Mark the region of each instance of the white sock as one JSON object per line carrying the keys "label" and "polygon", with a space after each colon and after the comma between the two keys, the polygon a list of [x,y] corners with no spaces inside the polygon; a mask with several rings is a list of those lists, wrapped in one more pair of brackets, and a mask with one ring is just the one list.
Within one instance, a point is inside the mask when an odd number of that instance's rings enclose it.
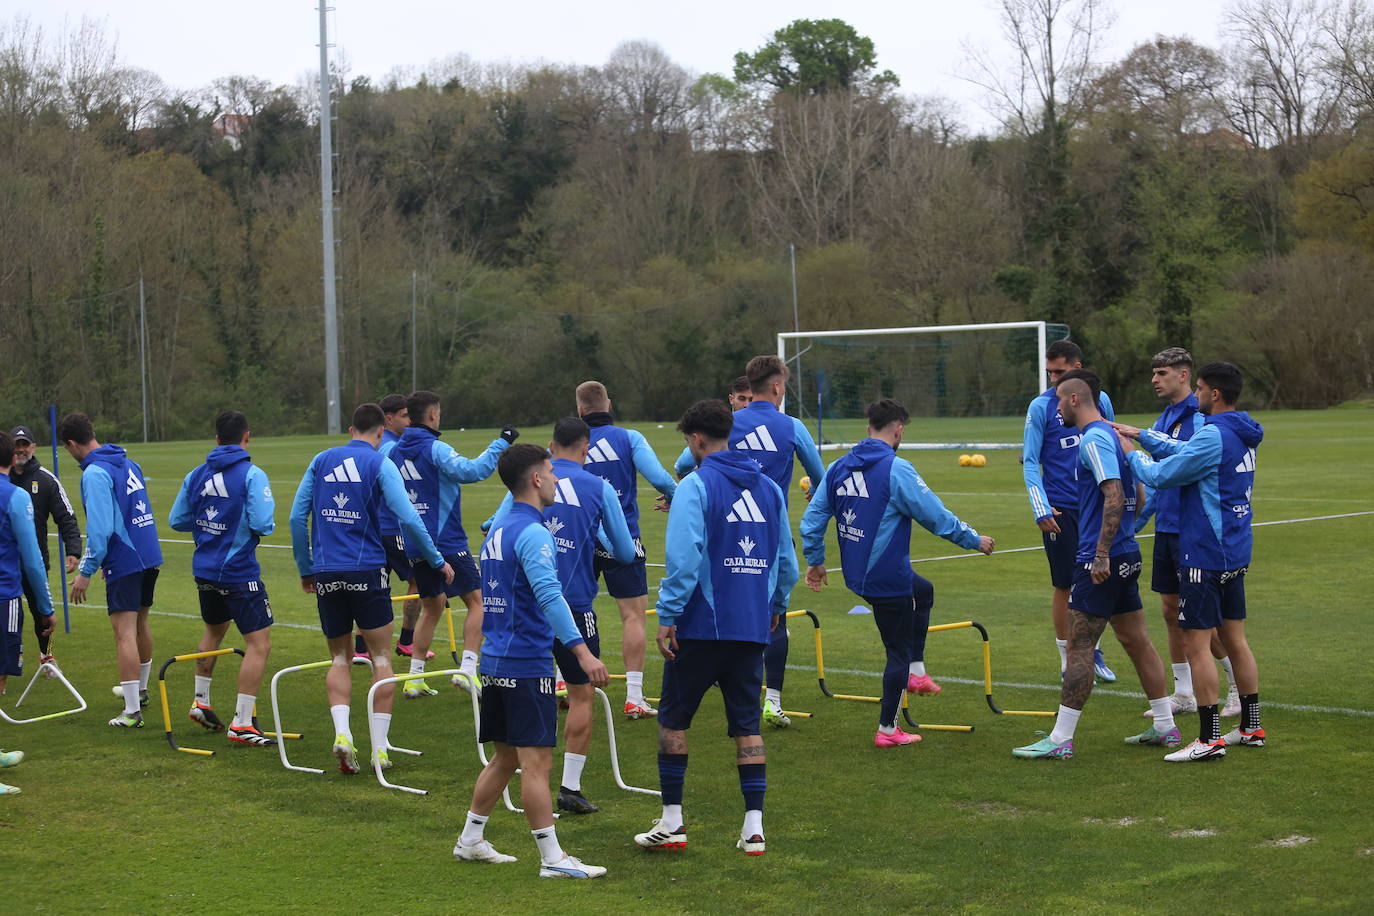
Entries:
{"label": "white sock", "polygon": [[138,680],[131,680],[129,681],[121,681],[120,685],[124,695],[125,706],[124,715],[132,715],[140,711],[140,702]]}
{"label": "white sock", "polygon": [[670,833],[676,830],[683,825],[682,805],[668,805],[666,804],[662,806],[662,812],[660,828],[665,831]]}
{"label": "white sock", "polygon": [[557,664],[555,664],[555,682],[565,682],[564,676],[560,666]]}
{"label": "white sock", "polygon": [[465,650],[461,653],[461,658],[460,669],[467,672],[475,672],[478,660],[478,655],[475,651]]}
{"label": "white sock", "polygon": [[371,717],[370,730],[371,742],[374,750],[389,749],[389,730],[392,719],[392,713],[376,713]]}
{"label": "white sock", "polygon": [[1175,693],[1190,696],[1194,693],[1193,688],[1191,670],[1189,663],[1171,663],[1175,685]]}
{"label": "white sock", "polygon": [[1231,662],[1229,656],[1218,660],[1226,674],[1229,686],[1236,686],[1235,678]]}
{"label": "white sock", "polygon": [[776,709],[781,710],[781,691],[778,689],[766,688],[766,702],[771,703]]}
{"label": "white sock", "polygon": [[1062,743],[1073,738],[1082,711],[1060,705],[1053,730],[1050,735],[1050,740],[1055,743]]}
{"label": "white sock", "polygon": [[762,821],[762,811],[757,809],[750,809],[745,812],[744,822],[741,833],[741,837],[746,840],[755,835],[763,836]]}
{"label": "white sock", "polygon": [[554,824],[547,827],[534,829],[531,832],[534,837],[544,864],[554,864],[562,860],[565,855],[557,839]]}
{"label": "white sock", "polygon": [[1171,697],[1166,696],[1161,698],[1149,700],[1154,723],[1154,731],[1162,733],[1172,730],[1176,727],[1172,711]]}
{"label": "white sock", "polygon": [[626,671],[626,678],[627,701],[633,703],[640,705],[645,705],[645,698],[643,692],[643,671]]}
{"label": "white sock", "polygon": [[232,724],[233,727],[246,727],[253,725],[253,717],[256,700],[255,696],[242,693],[237,694],[236,711]]}
{"label": "white sock", "polygon": [[414,674],[424,674],[426,664],[424,658],[416,658],[412,657],[410,664],[409,673]]}
{"label": "white sock", "polygon": [[570,753],[564,753],[564,765],[561,786],[574,791],[580,791],[581,785],[580,781],[586,760],[586,755]]}
{"label": "white sock", "polygon": [[1094,647],[1095,651],[1100,651],[1101,647],[1101,638],[1100,636],[1097,642],[1096,642]]}
{"label": "white sock", "polygon": [[470,810],[468,810],[464,827],[459,841],[464,845],[475,845],[484,839],[484,830],[489,817],[476,814]]}
{"label": "white sock", "polygon": [[195,675],[195,700],[205,705],[210,705],[210,691],[212,678],[208,676]]}
{"label": "white sock", "polygon": [[882,735],[890,735],[895,734],[896,730],[895,722],[891,724],[880,724],[878,730]]}
{"label": "white sock", "polygon": [[139,673],[139,680],[138,682],[140,690],[146,690],[148,686],[149,678],[152,665],[152,661],[140,662]]}
{"label": "white sock", "polygon": [[351,741],[352,735],[349,721],[350,707],[346,704],[339,704],[330,707],[330,711],[333,721],[336,734],[341,734],[347,736]]}
{"label": "white sock", "polygon": [[1066,671],[1067,663],[1067,649],[1068,641],[1064,639],[1056,639],[1055,641],[1058,649],[1060,660],[1061,675]]}
{"label": "white sock", "polygon": [[922,677],[926,675],[926,668],[923,661],[914,661],[909,664],[909,674],[918,677]]}

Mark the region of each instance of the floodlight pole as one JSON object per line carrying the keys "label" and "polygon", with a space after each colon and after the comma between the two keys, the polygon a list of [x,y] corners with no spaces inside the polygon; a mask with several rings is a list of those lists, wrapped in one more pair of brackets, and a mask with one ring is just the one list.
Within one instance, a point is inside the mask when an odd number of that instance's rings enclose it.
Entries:
{"label": "floodlight pole", "polygon": [[[792,301],[794,317],[794,331],[800,333],[798,293],[795,251],[795,243],[789,243],[789,248],[792,292]],[[803,381],[801,373],[800,349],[795,359],[796,365],[796,373],[799,414],[803,405],[802,392]]]}
{"label": "floodlight pole", "polygon": [[412,275],[411,308],[411,346],[412,380],[411,392],[418,391],[417,335],[417,272],[413,270]]}
{"label": "floodlight pole", "polygon": [[332,114],[327,31],[327,13],[334,8],[325,5],[323,0],[319,6],[320,48],[320,122],[323,273],[327,418],[327,432],[337,436],[341,430],[335,253],[333,185]]}
{"label": "floodlight pole", "polygon": [[140,324],[139,341],[140,363],[140,375],[142,391],[143,442],[148,443],[148,400],[146,354],[147,346],[146,323],[146,309],[144,283],[143,277],[140,272],[139,281],[139,302]]}

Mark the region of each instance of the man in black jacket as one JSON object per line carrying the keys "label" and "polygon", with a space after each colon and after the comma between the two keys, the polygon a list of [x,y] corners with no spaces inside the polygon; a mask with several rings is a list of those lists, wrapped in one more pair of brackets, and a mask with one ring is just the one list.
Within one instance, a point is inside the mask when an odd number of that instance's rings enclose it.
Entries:
{"label": "man in black jacket", "polygon": [[[66,493],[56,476],[41,466],[35,454],[35,436],[29,428],[21,425],[10,431],[14,442],[14,461],[9,473],[11,482],[29,493],[34,505],[34,525],[45,569],[50,569],[47,523],[50,515],[57,526],[65,555],[65,567],[68,574],[75,572],[82,550],[82,540],[78,522]],[[38,608],[33,594],[26,580],[24,592],[28,607],[34,618],[40,653],[40,664],[54,662],[49,645],[50,636],[44,635]]]}

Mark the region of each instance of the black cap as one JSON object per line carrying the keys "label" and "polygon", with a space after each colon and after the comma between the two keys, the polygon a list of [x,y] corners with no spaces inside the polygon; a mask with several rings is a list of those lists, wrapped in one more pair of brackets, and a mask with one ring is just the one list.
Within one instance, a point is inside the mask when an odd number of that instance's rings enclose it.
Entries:
{"label": "black cap", "polygon": [[37,440],[32,431],[26,426],[21,425],[13,428],[10,433],[12,439],[17,441],[22,440],[37,444]]}

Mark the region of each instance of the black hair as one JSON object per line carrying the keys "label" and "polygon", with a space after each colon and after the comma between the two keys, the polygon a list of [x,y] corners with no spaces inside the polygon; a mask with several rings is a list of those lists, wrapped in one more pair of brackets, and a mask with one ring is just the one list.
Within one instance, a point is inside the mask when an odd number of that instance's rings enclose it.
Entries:
{"label": "black hair", "polygon": [[1180,347],[1171,347],[1161,351],[1152,358],[1151,369],[1157,368],[1182,366],[1192,371],[1194,364],[1193,358],[1189,351]]}
{"label": "black hair", "polygon": [[767,395],[774,379],[780,376],[784,381],[790,376],[790,371],[784,361],[776,355],[759,355],[750,359],[745,368],[745,375],[749,382],[751,390],[756,395]]}
{"label": "black hair", "polygon": [[581,441],[589,438],[589,425],[579,417],[564,417],[557,422],[553,429],[553,440],[560,448],[569,448]]}
{"label": "black hair", "polygon": [[422,390],[414,392],[408,396],[406,405],[408,410],[411,425],[416,426],[423,425],[425,417],[430,407],[440,404],[440,398],[435,392]]}
{"label": "black hair", "polygon": [[515,444],[502,452],[498,461],[497,471],[504,485],[514,494],[523,490],[531,471],[542,466],[543,462],[549,458],[549,452],[544,448],[530,444]]}
{"label": "black hair", "polygon": [[1243,390],[1243,377],[1238,367],[1231,363],[1218,361],[1205,365],[1198,370],[1197,377],[1222,395],[1223,400],[1229,405],[1236,405]]}
{"label": "black hair", "polygon": [[1055,340],[1047,346],[1045,356],[1047,360],[1063,359],[1070,364],[1082,362],[1083,356],[1082,349],[1075,343],[1067,339]]}
{"label": "black hair", "polygon": [[215,423],[216,437],[221,445],[236,445],[241,444],[249,429],[249,425],[246,416],[241,412],[234,410],[228,410],[221,412],[216,418]]}
{"label": "black hair", "polygon": [[353,413],[351,425],[359,434],[366,434],[384,425],[384,417],[381,409],[376,403],[366,403],[357,407]]}
{"label": "black hair", "polygon": [[1075,380],[1080,380],[1086,384],[1091,392],[1093,405],[1097,406],[1100,402],[1101,390],[1101,382],[1096,373],[1086,369],[1075,369],[1067,372],[1058,379],[1055,386],[1057,391],[1058,387],[1068,381]]}
{"label": "black hair", "polygon": [[875,430],[880,430],[895,422],[899,422],[905,425],[909,420],[909,412],[900,402],[890,398],[883,398],[871,403],[866,410],[869,426]]}
{"label": "black hair", "polygon": [[750,382],[748,376],[740,376],[733,381],[731,389],[732,393],[752,392]]}
{"label": "black hair", "polygon": [[91,442],[95,439],[93,427],[91,419],[83,413],[70,413],[62,418],[58,425],[57,436],[60,442],[72,441],[79,445],[84,445]]}
{"label": "black hair", "polygon": [[733,425],[732,413],[725,403],[717,399],[709,399],[697,402],[688,408],[677,425],[678,431],[685,435],[699,433],[712,440],[721,440],[728,439]]}
{"label": "black hair", "polygon": [[403,410],[408,410],[408,402],[406,397],[400,394],[388,394],[378,402],[380,407],[385,415],[389,417]]}

